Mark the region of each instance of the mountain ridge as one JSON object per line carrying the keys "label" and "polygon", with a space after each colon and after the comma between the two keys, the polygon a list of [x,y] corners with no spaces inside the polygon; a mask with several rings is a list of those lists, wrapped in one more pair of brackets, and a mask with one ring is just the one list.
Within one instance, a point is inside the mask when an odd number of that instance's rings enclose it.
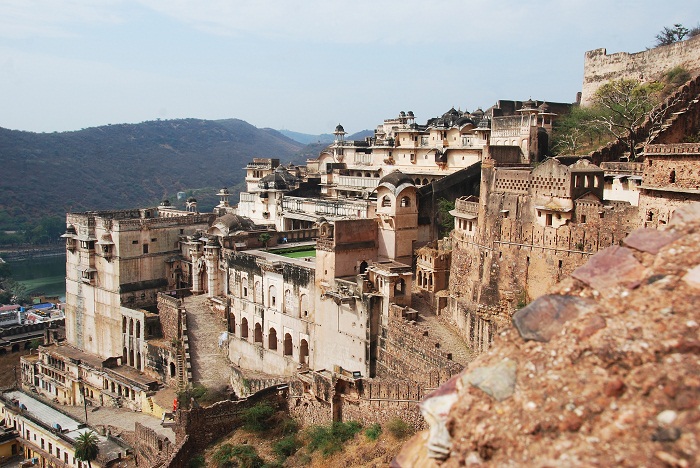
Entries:
{"label": "mountain ridge", "polygon": [[0,162],[3,176],[0,181],[0,230],[15,229],[46,216],[64,216],[66,211],[79,211],[130,208],[154,204],[165,198],[173,199],[177,192],[207,188],[214,192],[223,186],[234,187],[243,183],[245,176],[243,168],[254,157],[278,158],[284,162],[300,162],[305,146],[271,129],[260,129],[240,119],[208,120],[198,119],[151,120],[137,124],[113,124],[67,132],[38,133],[0,128]]}

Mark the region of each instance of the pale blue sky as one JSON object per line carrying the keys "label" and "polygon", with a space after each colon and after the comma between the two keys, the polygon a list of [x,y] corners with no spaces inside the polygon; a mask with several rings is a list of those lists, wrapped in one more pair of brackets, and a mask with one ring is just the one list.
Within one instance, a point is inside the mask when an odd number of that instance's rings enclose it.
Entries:
{"label": "pale blue sky", "polygon": [[453,107],[470,110],[489,107],[498,99],[542,99],[570,103],[581,88],[584,51],[604,47],[610,52],[636,52],[651,46],[659,29],[680,22],[689,27],[700,22],[700,2],[685,0],[650,1],[646,0],[509,0],[353,1],[311,0],[0,0],[0,127],[43,132],[73,130],[100,125],[189,117],[209,119],[240,118],[256,126],[312,133],[331,132],[340,121],[349,133],[372,127],[403,110],[413,110],[420,123]]}

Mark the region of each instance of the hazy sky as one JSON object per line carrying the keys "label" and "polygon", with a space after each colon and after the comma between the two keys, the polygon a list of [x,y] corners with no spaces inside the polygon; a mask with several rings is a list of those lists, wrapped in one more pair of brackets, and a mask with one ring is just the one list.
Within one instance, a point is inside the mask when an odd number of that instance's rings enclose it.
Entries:
{"label": "hazy sky", "polygon": [[536,99],[571,103],[581,87],[584,51],[604,47],[610,52],[637,52],[651,46],[660,28],[680,22],[689,27],[700,22],[700,3],[696,0],[519,0],[402,0],[343,1],[323,0],[0,0],[0,127],[43,132],[71,130],[108,124],[191,117],[209,119],[240,118],[256,126],[316,133],[331,132],[340,121],[349,133],[373,127],[401,111],[413,110],[420,124],[452,107],[471,110],[492,105],[498,99]]}

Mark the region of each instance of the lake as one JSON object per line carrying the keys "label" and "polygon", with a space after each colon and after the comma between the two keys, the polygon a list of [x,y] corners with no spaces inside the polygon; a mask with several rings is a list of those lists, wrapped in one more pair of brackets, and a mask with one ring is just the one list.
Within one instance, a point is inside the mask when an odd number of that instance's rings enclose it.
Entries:
{"label": "lake", "polygon": [[7,261],[11,268],[13,278],[22,284],[26,286],[29,293],[42,293],[46,295],[56,295],[60,296],[61,300],[65,300],[65,265],[66,259],[65,254],[45,257],[39,257],[23,260],[11,261]]}

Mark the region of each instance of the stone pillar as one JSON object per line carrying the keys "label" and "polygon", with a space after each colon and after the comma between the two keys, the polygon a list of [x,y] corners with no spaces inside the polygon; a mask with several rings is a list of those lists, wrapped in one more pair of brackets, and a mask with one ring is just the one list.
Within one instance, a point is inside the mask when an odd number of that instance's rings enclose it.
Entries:
{"label": "stone pillar", "polygon": [[219,283],[219,273],[218,268],[219,258],[219,250],[218,243],[214,244],[215,240],[209,241],[204,249],[205,253],[205,259],[207,275],[207,283],[208,291],[207,293],[208,297],[213,297],[220,294]]}
{"label": "stone pillar", "polygon": [[203,292],[201,283],[200,278],[200,265],[199,260],[201,256],[200,252],[192,252],[192,294],[200,294]]}

